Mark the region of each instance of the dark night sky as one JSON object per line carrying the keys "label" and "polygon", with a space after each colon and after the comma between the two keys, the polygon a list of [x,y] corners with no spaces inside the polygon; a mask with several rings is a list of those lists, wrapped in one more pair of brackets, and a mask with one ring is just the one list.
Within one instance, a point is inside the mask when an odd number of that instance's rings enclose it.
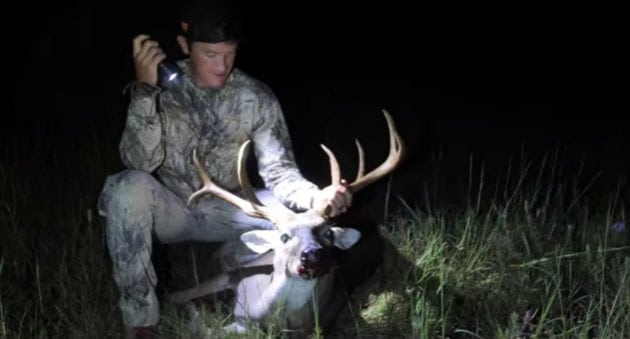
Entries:
{"label": "dark night sky", "polygon": [[[601,161],[615,160],[619,171],[629,170],[629,138],[628,110],[623,100],[627,54],[621,52],[628,44],[621,9],[617,5],[569,2],[553,5],[539,0],[520,4],[463,2],[416,3],[404,1],[341,3],[337,1],[286,2],[254,2],[244,7],[249,23],[250,42],[242,49],[236,65],[269,84],[281,100],[299,152],[320,152],[317,145],[323,141],[351,146],[351,141],[331,135],[377,139],[384,134],[380,109],[387,108],[396,118],[415,158],[445,145],[466,162],[469,152],[485,152],[500,159],[516,151],[524,141],[536,153],[559,139],[574,146],[576,155],[592,150]],[[179,56],[172,37],[175,11],[166,2],[146,1],[112,2],[51,3],[35,9],[23,4],[22,11],[35,20],[20,20],[23,34],[11,35],[14,62],[13,109],[5,126],[16,127],[56,120],[72,129],[84,124],[124,119],[123,85],[131,79],[131,37],[144,31],[157,37],[171,57]],[[37,92],[38,99],[32,100],[32,90]]]}

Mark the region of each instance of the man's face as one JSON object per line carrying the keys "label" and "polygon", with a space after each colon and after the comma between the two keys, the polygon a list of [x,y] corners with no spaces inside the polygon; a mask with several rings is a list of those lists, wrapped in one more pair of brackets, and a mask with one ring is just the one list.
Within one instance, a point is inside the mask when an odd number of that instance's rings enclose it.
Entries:
{"label": "man's face", "polygon": [[193,42],[188,52],[190,57],[191,64],[192,78],[196,85],[203,88],[207,87],[214,88],[218,88],[224,85],[232,70],[233,70],[234,62],[237,50],[237,43],[222,42],[218,43]]}

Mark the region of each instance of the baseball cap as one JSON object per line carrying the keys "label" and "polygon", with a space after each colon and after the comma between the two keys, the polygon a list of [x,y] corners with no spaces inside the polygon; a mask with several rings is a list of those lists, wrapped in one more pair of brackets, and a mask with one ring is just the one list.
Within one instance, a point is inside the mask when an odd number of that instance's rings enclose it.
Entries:
{"label": "baseball cap", "polygon": [[180,19],[179,26],[180,32],[190,43],[195,41],[202,42],[216,43],[223,42],[239,42],[243,40],[244,36],[241,17],[235,7],[230,5],[225,2],[209,0],[204,1],[200,0],[194,0],[185,6],[180,14]]}

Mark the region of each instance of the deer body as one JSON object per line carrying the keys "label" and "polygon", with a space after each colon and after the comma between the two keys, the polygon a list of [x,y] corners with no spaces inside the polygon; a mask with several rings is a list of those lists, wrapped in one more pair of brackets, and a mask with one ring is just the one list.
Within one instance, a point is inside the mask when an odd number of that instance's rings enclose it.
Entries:
{"label": "deer body", "polygon": [[[352,228],[332,226],[329,221],[328,206],[316,206],[304,212],[296,213],[283,206],[266,206],[260,203],[251,186],[244,170],[244,163],[248,149],[249,141],[241,146],[238,158],[238,175],[246,200],[215,185],[204,171],[193,152],[193,159],[204,186],[189,198],[189,204],[203,194],[210,193],[235,205],[251,216],[268,219],[276,226],[274,230],[255,230],[241,234],[241,241],[255,252],[261,254],[259,258],[232,271],[223,273],[190,289],[173,293],[173,303],[191,305],[190,300],[227,289],[234,290],[236,297],[233,311],[236,321],[226,328],[231,331],[244,332],[252,322],[263,326],[272,321],[280,320],[287,329],[300,330],[302,337],[314,328],[316,311],[327,326],[325,318],[332,321],[330,309],[342,299],[335,295],[338,291],[331,251],[333,247],[344,250],[353,246],[360,238],[360,232]],[[390,134],[390,150],[387,159],[374,170],[364,175],[363,151],[358,141],[359,163],[357,178],[347,186],[354,194],[392,171],[399,163],[402,156],[403,144],[388,113],[384,111]],[[338,163],[332,152],[322,145],[329,157],[332,181],[337,183],[342,182]]]}
{"label": "deer body", "polygon": [[[263,253],[261,257],[243,267],[227,273],[223,273],[190,289],[174,293],[171,299],[177,304],[183,304],[195,298],[229,289],[235,292],[236,297],[233,310],[236,321],[225,328],[230,331],[244,332],[251,322],[265,326],[273,321],[281,320],[284,328],[308,334],[314,326],[314,305],[326,313],[328,303],[334,290],[335,273],[324,266],[330,254],[322,251],[321,243],[331,242],[325,248],[334,246],[345,249],[351,246],[359,240],[360,233],[354,229],[334,227],[322,224],[313,227],[309,226],[293,230],[293,236],[287,239],[287,235],[276,230],[263,230],[246,232],[241,238],[252,250]],[[305,267],[305,261],[298,253],[308,252],[308,247],[320,252],[321,267],[315,266]],[[331,239],[317,239],[317,233]],[[330,324],[320,324],[326,327]]]}

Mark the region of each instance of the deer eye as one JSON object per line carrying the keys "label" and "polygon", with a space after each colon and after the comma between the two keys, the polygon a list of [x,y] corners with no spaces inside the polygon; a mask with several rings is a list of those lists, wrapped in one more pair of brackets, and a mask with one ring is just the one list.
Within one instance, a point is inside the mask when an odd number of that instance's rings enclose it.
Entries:
{"label": "deer eye", "polygon": [[288,234],[284,233],[283,233],[280,238],[280,240],[284,243],[285,243],[291,238]]}
{"label": "deer eye", "polygon": [[324,234],[325,239],[326,239],[332,243],[334,243],[335,235],[332,229],[327,229]]}

